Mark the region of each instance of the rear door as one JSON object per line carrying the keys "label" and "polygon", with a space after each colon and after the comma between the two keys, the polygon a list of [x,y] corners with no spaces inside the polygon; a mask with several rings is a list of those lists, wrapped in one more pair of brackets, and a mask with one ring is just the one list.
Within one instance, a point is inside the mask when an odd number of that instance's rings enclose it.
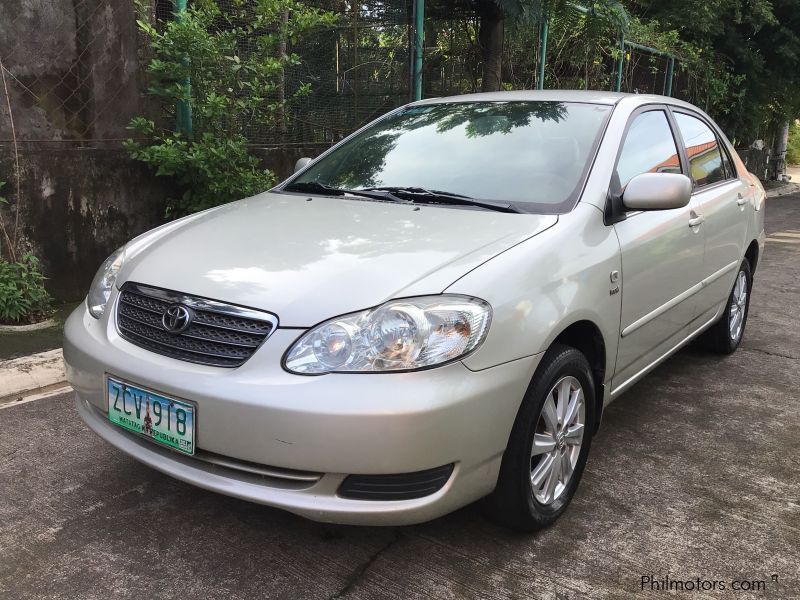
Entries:
{"label": "rear door", "polygon": [[[616,371],[612,384],[612,391],[623,388],[634,376],[673,347],[681,340],[697,315],[696,295],[702,278],[704,243],[703,229],[697,225],[696,201],[692,200],[689,205],[679,209],[629,212],[624,220],[614,224],[621,247],[622,266],[620,338]],[[612,190],[622,191],[632,177],[642,173],[659,172],[683,173],[685,168],[667,110],[663,105],[643,108],[631,117],[619,155]]]}
{"label": "rear door", "polygon": [[739,179],[727,149],[710,124],[698,114],[682,109],[672,109],[685,152],[694,186],[693,200],[698,214],[704,221],[701,227],[705,230],[705,245],[703,275],[703,287],[697,296],[699,314],[712,313],[727,299],[733,285],[739,263],[744,252],[747,218],[744,213],[750,206],[748,199],[751,194],[749,186]]}

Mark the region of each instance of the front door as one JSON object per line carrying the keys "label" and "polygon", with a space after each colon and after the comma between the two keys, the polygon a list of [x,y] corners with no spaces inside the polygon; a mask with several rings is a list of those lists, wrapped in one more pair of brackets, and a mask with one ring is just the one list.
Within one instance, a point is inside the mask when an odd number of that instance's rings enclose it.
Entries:
{"label": "front door", "polygon": [[[615,225],[621,249],[622,274],[621,279],[622,306],[620,324],[620,339],[612,392],[619,391],[640,372],[682,340],[690,329],[698,313],[696,295],[701,286],[704,250],[704,227],[698,216],[698,203],[694,199],[686,206],[679,209],[633,212]],[[632,117],[617,164],[616,178],[622,191],[632,177],[645,172],[683,172],[674,134],[664,108],[650,108]]]}

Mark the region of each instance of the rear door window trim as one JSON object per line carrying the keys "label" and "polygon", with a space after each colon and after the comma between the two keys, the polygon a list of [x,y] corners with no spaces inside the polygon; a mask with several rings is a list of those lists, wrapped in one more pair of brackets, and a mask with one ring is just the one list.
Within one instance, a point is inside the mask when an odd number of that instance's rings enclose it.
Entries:
{"label": "rear door window trim", "polygon": [[[679,150],[686,160],[686,172],[693,183],[692,196],[738,180],[740,179],[737,168],[717,126],[702,115],[692,110],[687,108],[668,105],[668,110],[674,122],[674,134],[677,134],[680,140],[680,146]],[[723,158],[722,154],[723,150],[728,163],[731,167],[733,172],[729,174],[723,163],[723,169],[725,173],[725,179],[711,183],[702,185],[698,185],[691,173],[690,162],[686,153],[686,145],[681,132],[674,117],[674,113],[681,113],[699,120],[706,125],[715,137],[720,154],[721,161]]]}

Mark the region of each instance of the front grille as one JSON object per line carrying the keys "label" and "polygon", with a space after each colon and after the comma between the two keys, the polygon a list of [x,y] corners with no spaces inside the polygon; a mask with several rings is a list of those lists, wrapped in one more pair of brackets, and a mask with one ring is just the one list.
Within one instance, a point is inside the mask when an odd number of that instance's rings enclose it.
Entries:
{"label": "front grille", "polygon": [[[128,282],[122,287],[117,305],[117,324],[120,335],[128,341],[153,352],[188,362],[220,367],[238,367],[246,361],[277,326],[277,317],[269,313],[223,303],[208,299]],[[168,330],[164,325],[164,316],[169,308],[181,305],[191,310],[190,325],[178,333]]]}
{"label": "front grille", "polygon": [[439,467],[411,473],[384,475],[350,475],[344,479],[338,490],[338,495],[343,498],[381,501],[396,500],[406,500],[420,498],[434,493],[442,488],[450,477],[454,468],[453,463]]}

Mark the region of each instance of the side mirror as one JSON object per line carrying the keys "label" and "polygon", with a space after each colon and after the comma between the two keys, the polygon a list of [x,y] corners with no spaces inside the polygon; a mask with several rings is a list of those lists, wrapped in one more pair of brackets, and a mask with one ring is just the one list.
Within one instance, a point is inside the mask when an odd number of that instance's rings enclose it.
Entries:
{"label": "side mirror", "polygon": [[660,210],[680,208],[686,206],[689,202],[692,190],[692,182],[686,175],[670,173],[643,173],[632,178],[625,188],[621,198],[626,209],[633,210]]}
{"label": "side mirror", "polygon": [[307,157],[302,157],[297,160],[294,167],[294,174],[305,168],[312,160],[311,158]]}

